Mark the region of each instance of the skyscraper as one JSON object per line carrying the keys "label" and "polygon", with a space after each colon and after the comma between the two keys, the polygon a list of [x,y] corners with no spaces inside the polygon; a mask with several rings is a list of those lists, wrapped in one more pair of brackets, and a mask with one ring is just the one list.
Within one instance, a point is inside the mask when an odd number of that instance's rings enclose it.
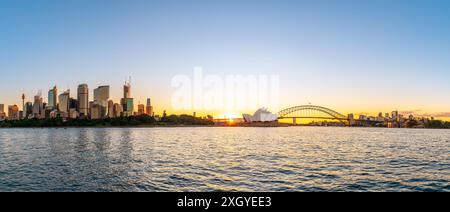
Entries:
{"label": "skyscraper", "polygon": [[32,114],[34,118],[38,118],[39,119],[44,118],[44,108],[42,96],[41,92],[40,90],[36,96],[34,96],[34,101],[32,110]]}
{"label": "skyscraper", "polygon": [[94,89],[94,105],[95,105],[102,108],[98,109],[96,108],[98,107],[94,107],[96,111],[95,117],[93,116],[91,116],[91,118],[94,117],[94,119],[102,118],[106,117],[106,116],[108,105],[109,94],[110,88],[109,86],[99,86],[98,88]]}
{"label": "skyscraper", "polygon": [[153,112],[153,108],[151,104],[151,99],[149,98],[147,99],[146,110],[146,114],[150,116],[152,116]]}
{"label": "skyscraper", "polygon": [[4,104],[0,104],[0,120],[2,120],[6,118],[6,115],[4,111]]}
{"label": "skyscraper", "polygon": [[23,112],[24,118],[28,118],[33,112],[33,103],[31,102],[26,102],[25,105]]}
{"label": "skyscraper", "polygon": [[12,105],[8,107],[8,116],[10,120],[18,120],[20,118],[19,115],[19,107],[16,105]]}
{"label": "skyscraper", "polygon": [[125,82],[123,89],[124,94],[124,98],[131,98],[131,82],[129,81],[127,82]]}
{"label": "skyscraper", "polygon": [[145,114],[145,106],[142,104],[138,104],[138,115],[140,116]]}
{"label": "skyscraper", "polygon": [[68,90],[59,95],[58,100],[59,98],[59,111],[63,113],[67,113],[69,112],[70,100],[70,90]]}
{"label": "skyscraper", "polygon": [[89,94],[88,85],[86,84],[82,84],[78,86],[78,92],[77,96],[78,100],[78,110],[80,114],[80,116],[88,116],[89,112]]}
{"label": "skyscraper", "polygon": [[123,115],[126,116],[133,116],[134,106],[133,98],[131,98],[131,87],[130,82],[125,82],[125,84],[123,88],[124,93],[124,97],[121,99],[121,103],[123,108]]}
{"label": "skyscraper", "polygon": [[108,110],[107,114],[109,118],[114,118],[114,102],[111,100],[109,100],[108,103]]}
{"label": "skyscraper", "polygon": [[57,109],[57,88],[55,85],[53,88],[48,91],[48,104],[47,106],[52,109]]}

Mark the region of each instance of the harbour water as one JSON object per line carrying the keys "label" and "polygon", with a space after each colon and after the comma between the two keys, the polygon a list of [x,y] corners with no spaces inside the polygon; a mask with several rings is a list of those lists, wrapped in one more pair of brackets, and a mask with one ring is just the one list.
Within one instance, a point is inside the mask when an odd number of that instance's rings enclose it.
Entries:
{"label": "harbour water", "polygon": [[264,128],[234,128],[195,127],[191,128],[107,128],[39,129],[0,129],[0,191],[446,191],[450,191],[450,130],[355,128],[296,127]]}

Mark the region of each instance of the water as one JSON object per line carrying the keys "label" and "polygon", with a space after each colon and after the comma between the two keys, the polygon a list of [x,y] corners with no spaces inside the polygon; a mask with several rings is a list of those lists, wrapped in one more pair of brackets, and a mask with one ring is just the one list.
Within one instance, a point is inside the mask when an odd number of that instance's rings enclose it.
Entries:
{"label": "water", "polygon": [[0,191],[446,191],[450,191],[450,130],[347,128],[291,127],[289,128],[192,128],[74,129],[0,129]]}

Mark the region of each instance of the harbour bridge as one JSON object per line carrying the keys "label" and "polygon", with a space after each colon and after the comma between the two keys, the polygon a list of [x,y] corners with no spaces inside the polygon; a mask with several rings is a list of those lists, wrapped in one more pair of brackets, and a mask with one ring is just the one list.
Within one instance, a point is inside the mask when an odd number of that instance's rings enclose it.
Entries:
{"label": "harbour bridge", "polygon": [[335,120],[347,125],[349,124],[349,118],[342,114],[331,109],[325,107],[313,105],[303,105],[301,106],[297,106],[288,108],[281,111],[277,113],[279,119],[292,119],[294,124],[297,124],[297,119],[316,119]]}

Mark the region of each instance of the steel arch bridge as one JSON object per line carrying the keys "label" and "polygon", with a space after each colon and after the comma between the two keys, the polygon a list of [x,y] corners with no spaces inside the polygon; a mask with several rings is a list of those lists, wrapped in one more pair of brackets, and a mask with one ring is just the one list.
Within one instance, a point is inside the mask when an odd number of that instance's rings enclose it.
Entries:
{"label": "steel arch bridge", "polygon": [[[347,124],[348,120],[348,117],[340,113],[328,108],[320,106],[312,105],[301,105],[303,106],[298,106],[292,107],[282,110],[281,111],[277,113],[278,117],[278,119],[293,119],[294,123],[296,123],[296,119],[308,119],[312,118],[321,119],[326,119],[337,120],[345,124]],[[316,116],[316,114],[318,114],[321,116]]]}

